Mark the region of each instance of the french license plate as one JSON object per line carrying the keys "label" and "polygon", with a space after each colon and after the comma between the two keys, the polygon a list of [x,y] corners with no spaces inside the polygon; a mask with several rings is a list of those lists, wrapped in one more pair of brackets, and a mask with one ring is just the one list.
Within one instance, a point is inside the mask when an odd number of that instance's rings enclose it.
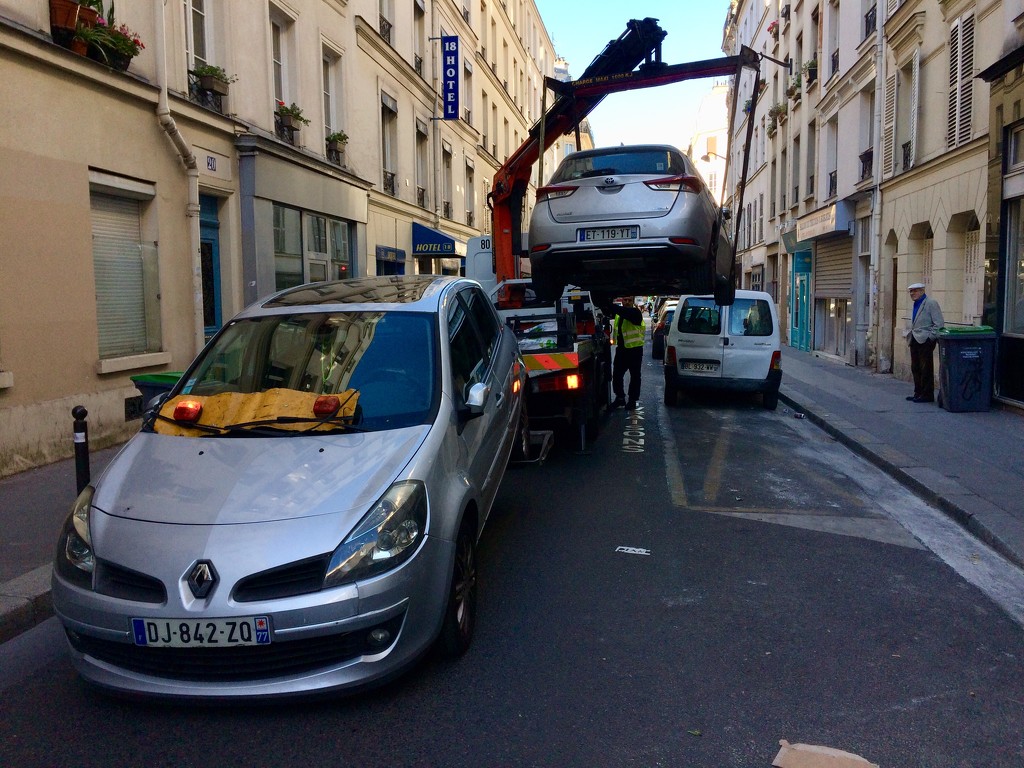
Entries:
{"label": "french license plate", "polygon": [[612,227],[579,229],[579,242],[606,241],[626,240],[639,238],[639,226],[622,226],[620,227]]}
{"label": "french license plate", "polygon": [[133,618],[131,622],[134,642],[136,646],[163,647],[225,647],[270,644],[271,640],[268,616],[257,616],[226,619],[167,619]]}
{"label": "french license plate", "polygon": [[681,366],[682,370],[686,371],[703,372],[716,372],[719,367],[719,363],[715,361],[697,362],[699,361],[684,361]]}

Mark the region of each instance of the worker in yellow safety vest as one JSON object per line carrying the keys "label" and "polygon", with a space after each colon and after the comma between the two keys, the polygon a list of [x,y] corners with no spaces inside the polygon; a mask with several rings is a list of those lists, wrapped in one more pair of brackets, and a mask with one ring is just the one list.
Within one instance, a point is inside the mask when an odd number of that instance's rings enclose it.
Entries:
{"label": "worker in yellow safety vest", "polygon": [[[624,406],[630,411],[636,408],[641,386],[641,373],[645,335],[643,316],[641,310],[634,306],[634,297],[625,297],[618,303],[613,303],[608,312],[616,317],[613,324],[613,339],[616,349],[613,365],[613,391],[616,397],[610,405],[612,409]],[[629,374],[628,401],[627,401],[624,381],[627,370]]]}

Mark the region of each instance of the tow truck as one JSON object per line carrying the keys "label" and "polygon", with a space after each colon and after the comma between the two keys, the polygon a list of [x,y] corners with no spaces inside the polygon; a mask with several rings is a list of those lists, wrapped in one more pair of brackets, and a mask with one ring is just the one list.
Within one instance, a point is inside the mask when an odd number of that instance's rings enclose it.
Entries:
{"label": "tow truck", "polygon": [[[575,130],[579,146],[579,125],[607,94],[674,83],[696,78],[734,76],[738,80],[746,68],[755,70],[754,94],[760,91],[759,62],[766,57],[743,45],[739,55],[675,65],[662,62],[661,45],[667,34],[653,18],[631,19],[621,36],[609,42],[577,81],[564,82],[545,77],[540,120],[533,126],[524,142],[495,173],[487,202],[492,214],[491,235],[472,239],[467,250],[467,274],[489,287],[500,315],[516,333],[531,377],[526,403],[531,421],[549,418],[564,418],[579,431],[581,449],[599,430],[601,410],[608,404],[611,364],[609,340],[598,306],[604,306],[611,296],[589,296],[586,285],[570,286],[560,295],[538,275],[523,275],[522,265],[530,252],[523,231],[524,202],[535,163],[540,162],[539,177],[543,178],[543,153],[558,137]],[[735,241],[728,275],[716,275],[712,263],[705,276],[685,285],[676,285],[673,292],[712,293],[721,305],[732,304],[735,296]],[[753,120],[748,122],[734,227],[739,231]],[[736,115],[739,89],[733,88],[732,115]],[[546,107],[548,89],[558,94],[551,108]],[[618,295],[643,292],[623,284]]]}

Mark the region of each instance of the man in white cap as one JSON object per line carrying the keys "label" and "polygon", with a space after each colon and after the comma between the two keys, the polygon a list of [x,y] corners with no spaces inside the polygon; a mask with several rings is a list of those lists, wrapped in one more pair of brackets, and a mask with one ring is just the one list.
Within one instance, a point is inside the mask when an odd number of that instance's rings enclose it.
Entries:
{"label": "man in white cap", "polygon": [[908,286],[909,295],[913,302],[912,321],[907,337],[911,358],[911,369],[914,382],[914,394],[905,399],[917,403],[934,402],[934,375],[933,354],[938,338],[938,332],[944,325],[944,319],[937,300],[927,297],[924,283],[917,282]]}

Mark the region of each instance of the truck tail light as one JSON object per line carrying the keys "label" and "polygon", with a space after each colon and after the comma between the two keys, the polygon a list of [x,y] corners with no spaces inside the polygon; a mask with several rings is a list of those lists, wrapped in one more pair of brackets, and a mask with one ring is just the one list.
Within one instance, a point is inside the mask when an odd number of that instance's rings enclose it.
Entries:
{"label": "truck tail light", "polygon": [[772,356],[770,370],[781,370],[781,351],[775,351]]}

